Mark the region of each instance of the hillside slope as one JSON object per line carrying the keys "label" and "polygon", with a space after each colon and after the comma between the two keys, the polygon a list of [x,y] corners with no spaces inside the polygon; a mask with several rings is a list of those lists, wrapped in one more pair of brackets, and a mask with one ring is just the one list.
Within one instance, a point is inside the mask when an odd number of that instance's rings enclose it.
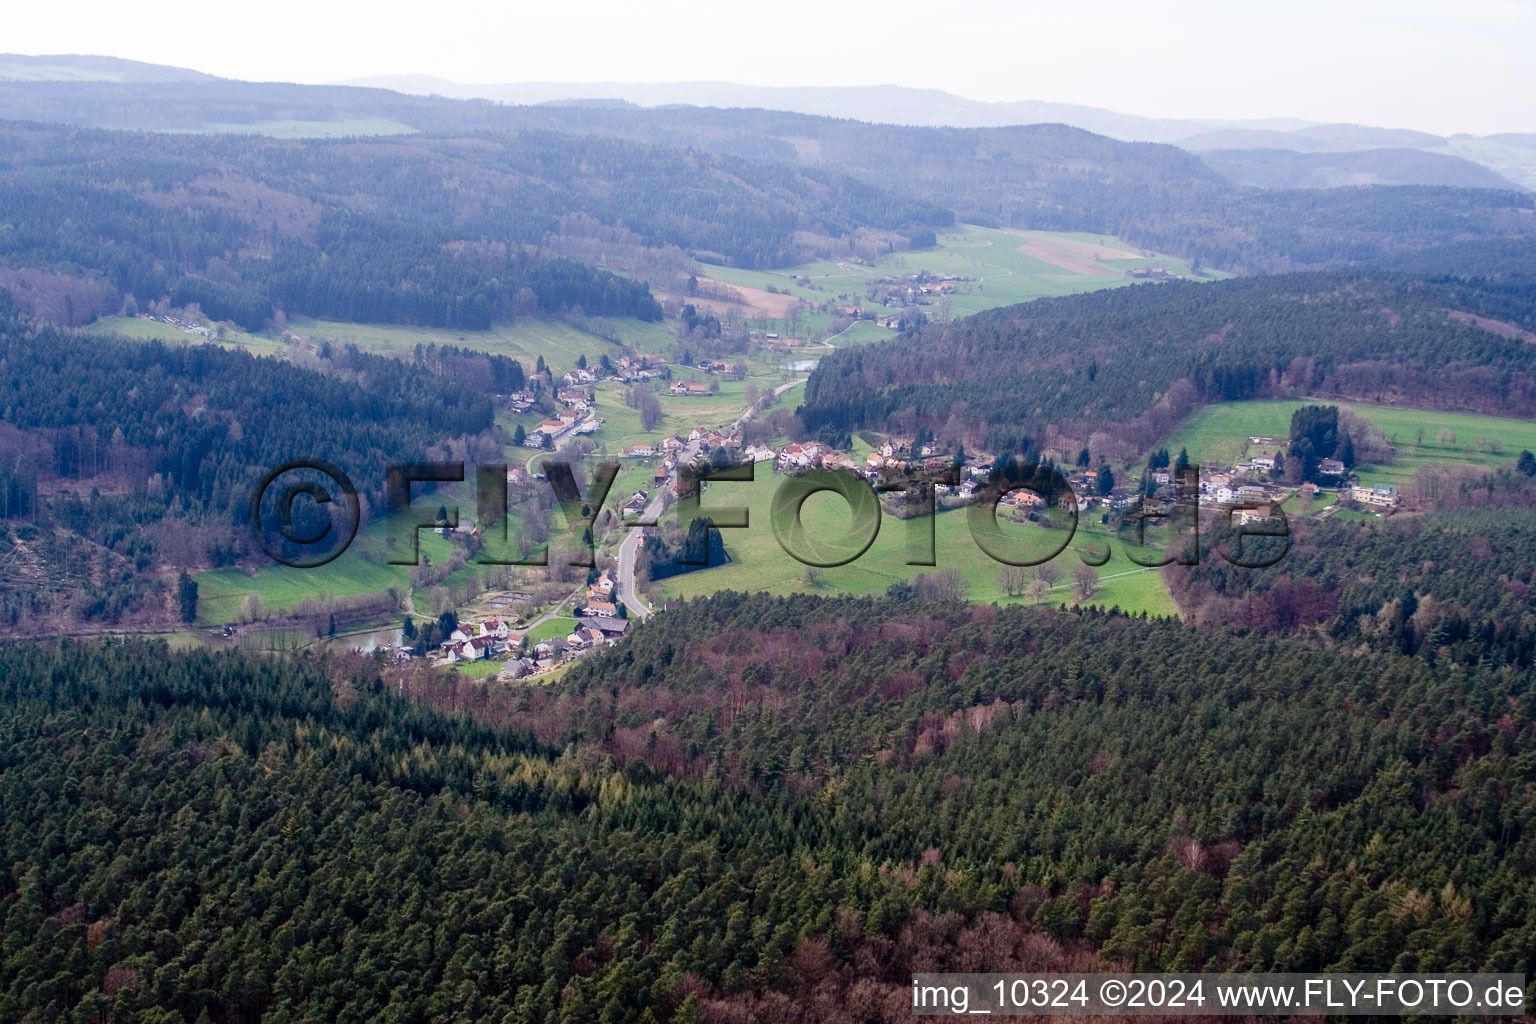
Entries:
{"label": "hillside slope", "polygon": [[1199,403],[1296,393],[1520,416],[1536,415],[1536,348],[1523,338],[1536,328],[1536,293],[1528,276],[1464,282],[1389,273],[1316,272],[1215,282],[1156,284],[1030,303],[982,313],[947,326],[936,325],[875,345],[844,348],[822,359],[806,384],[802,414],[809,429],[932,429],[944,443],[997,451],[1039,451],[1052,428],[1078,438],[1096,432],[1127,445],[1127,456],[1145,450]]}
{"label": "hillside slope", "polygon": [[129,86],[110,83],[0,83],[0,115],[22,119],[162,130],[201,131],[213,126],[376,119],[429,132],[515,133],[533,130],[630,141],[797,167],[804,173],[846,175],[897,199],[938,206],[977,223],[1113,234],[1147,248],[1195,259],[1237,272],[1269,272],[1340,264],[1469,238],[1536,234],[1531,198],[1515,191],[1415,188],[1338,191],[1266,191],[1234,185],[1189,153],[1166,145],[1121,142],[1058,124],[966,129],[880,125],[763,110],[565,106],[508,107],[485,102],[411,96],[376,89],[221,82]]}

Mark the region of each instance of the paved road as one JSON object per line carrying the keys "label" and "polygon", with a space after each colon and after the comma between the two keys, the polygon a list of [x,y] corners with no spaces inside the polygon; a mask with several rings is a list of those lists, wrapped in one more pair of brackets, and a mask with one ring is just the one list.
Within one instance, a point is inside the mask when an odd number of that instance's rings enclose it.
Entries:
{"label": "paved road", "polygon": [[[652,610],[639,594],[635,581],[635,570],[642,530],[638,527],[629,529],[619,549],[617,591],[631,616],[642,619],[650,615]],[[640,517],[641,522],[651,522],[662,513],[663,501],[663,492],[658,490]]]}
{"label": "paved road", "polygon": [[[651,614],[653,610],[640,596],[635,581],[635,569],[642,529],[636,526],[630,528],[619,549],[617,590],[620,598],[628,609],[632,617],[643,619]],[[663,491],[657,491],[637,521],[645,523],[654,522],[661,513],[663,504]],[[776,399],[804,381],[795,380],[774,388],[772,394]],[[683,460],[697,458],[701,453],[697,444],[690,446],[683,454]],[[753,413],[748,410],[727,429],[734,429],[750,419]]]}

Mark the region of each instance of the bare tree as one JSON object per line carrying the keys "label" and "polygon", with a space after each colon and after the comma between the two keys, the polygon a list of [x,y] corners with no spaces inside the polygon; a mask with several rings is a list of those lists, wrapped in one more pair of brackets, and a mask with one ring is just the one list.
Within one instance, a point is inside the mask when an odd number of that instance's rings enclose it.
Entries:
{"label": "bare tree", "polygon": [[1023,593],[1026,587],[1036,575],[1029,567],[1006,565],[999,571],[998,583],[1001,590],[1009,597],[1016,597]]}
{"label": "bare tree", "polygon": [[1042,579],[1037,577],[1028,584],[1025,593],[1027,598],[1031,603],[1038,604],[1042,603],[1049,597],[1051,590],[1051,585]]}
{"label": "bare tree", "polygon": [[913,581],[918,598],[925,600],[964,602],[967,596],[968,586],[959,570],[951,569],[933,573],[920,575]]}
{"label": "bare tree", "polygon": [[1099,583],[1098,569],[1080,562],[1072,570],[1073,580],[1072,591],[1075,602],[1081,603],[1088,600],[1096,593]]}
{"label": "bare tree", "polygon": [[1055,584],[1061,577],[1061,569],[1053,560],[1040,565],[1037,570],[1038,577],[1050,586]]}

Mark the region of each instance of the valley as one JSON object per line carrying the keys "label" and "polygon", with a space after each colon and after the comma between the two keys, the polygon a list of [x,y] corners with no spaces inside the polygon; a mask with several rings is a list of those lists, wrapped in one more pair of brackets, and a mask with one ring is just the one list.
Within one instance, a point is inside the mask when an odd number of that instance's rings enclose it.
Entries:
{"label": "valley", "polygon": [[[680,19],[637,5],[346,10],[171,16],[152,0],[39,35],[60,12],[21,10],[7,29],[36,53],[0,55],[0,808],[0,1021],[22,1024],[899,1024],[928,972],[1166,978],[1234,973],[1377,977],[1505,975],[1500,998],[1530,1000],[1536,920],[1536,237],[1528,124],[1496,125],[1529,83],[1519,4],[1472,16],[1373,3],[1351,12],[1119,6],[1113,10],[714,10]],[[944,91],[962,80],[1002,98],[1044,82],[1146,117],[1085,103],[973,102]],[[1391,108],[1422,131],[1348,123]],[[511,69],[570,81],[484,85]],[[328,85],[393,67],[432,74]],[[78,54],[88,38],[146,60]]]}

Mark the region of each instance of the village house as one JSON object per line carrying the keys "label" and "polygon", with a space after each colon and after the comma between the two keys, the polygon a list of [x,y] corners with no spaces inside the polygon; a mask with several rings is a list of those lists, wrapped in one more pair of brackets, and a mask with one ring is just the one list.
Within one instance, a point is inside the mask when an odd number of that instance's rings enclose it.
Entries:
{"label": "village house", "polygon": [[1318,469],[1321,474],[1333,476],[1341,476],[1346,472],[1346,468],[1343,462],[1336,459],[1328,458],[1320,460]]}
{"label": "village house", "polygon": [[613,616],[617,610],[613,601],[600,599],[589,599],[584,607],[578,613],[583,616]]}
{"label": "village house", "polygon": [[477,636],[464,641],[449,650],[449,660],[478,661],[490,656],[491,652],[492,642],[490,638]]}
{"label": "village house", "polygon": [[1271,505],[1266,504],[1257,507],[1239,509],[1234,514],[1234,520],[1237,525],[1242,526],[1258,522],[1274,519],[1274,511]]}
{"label": "village house", "polygon": [[500,678],[511,680],[520,680],[533,674],[537,669],[537,664],[530,658],[517,658],[508,661],[504,666],[499,674]]}
{"label": "village house", "polygon": [[1047,503],[1045,499],[1033,491],[1021,488],[1009,491],[1000,500],[1000,505],[1023,508],[1044,508]]}
{"label": "village house", "polygon": [[608,571],[604,570],[599,576],[597,580],[589,586],[588,593],[589,598],[605,599],[612,595],[615,585],[615,581]]}
{"label": "village house", "polygon": [[821,468],[826,469],[854,471],[857,466],[851,457],[837,453],[824,455],[821,460]]}
{"label": "village house", "polygon": [[609,639],[614,639],[624,636],[630,628],[630,622],[626,619],[614,617],[596,617],[588,620],[587,626],[596,629]]}
{"label": "village house", "polygon": [[827,451],[826,447],[816,442],[790,443],[780,452],[778,466],[781,471],[811,468],[820,464],[823,456]]}
{"label": "village house", "polygon": [[567,650],[582,651],[606,644],[606,639],[602,631],[594,627],[585,625],[579,627],[566,637]]}
{"label": "village house", "polygon": [[1357,485],[1352,488],[1350,495],[1352,499],[1363,504],[1379,507],[1391,508],[1397,506],[1399,499],[1398,488],[1394,485],[1385,485],[1373,487],[1361,485]]}
{"label": "village house", "polygon": [[656,454],[654,446],[648,443],[627,446],[622,449],[621,455],[625,458],[646,458],[654,456]]}
{"label": "village house", "polygon": [[680,381],[675,381],[668,390],[671,395],[689,396],[691,397],[704,396],[709,393],[708,385],[700,382]]}

